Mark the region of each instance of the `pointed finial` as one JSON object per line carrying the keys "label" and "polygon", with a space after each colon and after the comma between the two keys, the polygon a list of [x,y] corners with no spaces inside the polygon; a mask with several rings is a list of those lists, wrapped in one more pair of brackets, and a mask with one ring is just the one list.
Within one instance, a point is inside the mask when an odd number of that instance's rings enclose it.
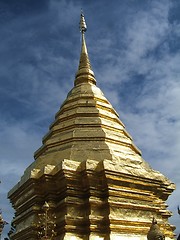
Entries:
{"label": "pointed finial", "polygon": [[45,201],[44,205],[42,207],[45,211],[49,209],[50,205],[49,207],[49,204]]}
{"label": "pointed finial", "polygon": [[87,31],[87,25],[86,24],[84,15],[82,10],[81,8],[81,12],[80,25],[79,23],[80,27],[79,25],[80,29],[80,32],[83,33]]}
{"label": "pointed finial", "polygon": [[92,71],[90,62],[86,45],[85,36],[84,32],[85,33],[87,29],[87,25],[86,24],[84,15],[82,10],[81,8],[80,25],[79,23],[80,31],[82,34],[82,44],[80,58],[78,70],[76,74],[75,85],[83,83],[88,82],[95,84],[96,84],[96,82],[93,71]]}

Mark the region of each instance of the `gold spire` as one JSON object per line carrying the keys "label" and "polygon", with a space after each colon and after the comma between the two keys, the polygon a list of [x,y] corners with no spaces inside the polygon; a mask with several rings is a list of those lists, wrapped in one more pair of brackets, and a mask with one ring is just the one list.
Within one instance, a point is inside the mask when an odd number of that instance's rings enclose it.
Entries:
{"label": "gold spire", "polygon": [[80,27],[80,31],[82,35],[82,44],[80,58],[78,70],[76,74],[75,85],[85,82],[90,82],[94,84],[96,84],[95,75],[94,77],[94,72],[92,71],[90,62],[86,45],[85,37],[85,33],[87,29],[87,27],[84,16],[83,12],[81,10]]}

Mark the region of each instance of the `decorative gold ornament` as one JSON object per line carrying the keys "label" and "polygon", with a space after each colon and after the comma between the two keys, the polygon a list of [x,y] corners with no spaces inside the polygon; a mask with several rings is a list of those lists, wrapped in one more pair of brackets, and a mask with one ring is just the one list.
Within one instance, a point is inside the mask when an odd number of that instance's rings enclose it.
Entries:
{"label": "decorative gold ornament", "polygon": [[0,238],[1,240],[1,235],[5,225],[8,224],[3,218],[2,216],[2,212],[0,209]]}
{"label": "decorative gold ornament", "polygon": [[38,216],[39,220],[37,225],[38,231],[38,235],[40,239],[53,239],[53,238],[56,234],[55,230],[56,226],[56,217],[54,213],[52,213],[52,209],[51,209],[49,204],[46,201],[42,207],[42,211],[44,212],[38,214]]}

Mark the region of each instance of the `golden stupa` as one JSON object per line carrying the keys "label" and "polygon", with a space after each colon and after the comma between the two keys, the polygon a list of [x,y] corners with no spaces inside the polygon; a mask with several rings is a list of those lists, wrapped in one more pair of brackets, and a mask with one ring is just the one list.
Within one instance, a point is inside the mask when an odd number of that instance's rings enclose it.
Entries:
{"label": "golden stupa", "polygon": [[143,159],[140,150],[135,146],[131,137],[126,130],[117,113],[96,85],[96,80],[90,64],[85,39],[86,24],[83,13],[81,15],[80,28],[82,35],[82,47],[79,66],[75,79],[74,86],[68,94],[66,99],[55,116],[54,122],[50,125],[48,134],[43,137],[41,148],[35,152],[35,160],[25,171],[21,179],[9,193],[10,200],[15,210],[15,217],[12,224],[16,226],[16,232],[10,237],[15,240],[38,239],[39,214],[45,201],[56,216],[56,222],[53,237],[47,235],[41,238],[48,239],[89,240],[109,239],[116,240],[146,240],[153,217],[157,219],[159,225],[167,240],[174,239],[174,227],[168,223],[168,219],[171,215],[165,202],[174,189],[174,184],[158,171],[153,170]]}

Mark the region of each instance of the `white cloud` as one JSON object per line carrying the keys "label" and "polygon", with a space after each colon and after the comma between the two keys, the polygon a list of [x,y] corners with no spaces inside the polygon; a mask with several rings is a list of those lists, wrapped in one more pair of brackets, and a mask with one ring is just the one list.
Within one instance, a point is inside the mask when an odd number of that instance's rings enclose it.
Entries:
{"label": "white cloud", "polygon": [[[101,39],[97,40],[97,46],[95,49],[100,53],[95,55],[101,55],[105,63],[100,70],[97,69],[98,76],[101,76],[105,82],[109,82],[109,84],[120,83],[124,81],[128,81],[136,74],[143,74],[145,75],[154,70],[154,66],[156,66],[156,61],[159,56],[155,56],[157,50],[159,51],[158,55],[165,54],[168,50],[166,43],[170,34],[175,31],[175,28],[169,23],[168,18],[168,14],[171,8],[171,4],[167,1],[163,2],[152,1],[150,8],[139,11],[135,14],[129,14],[127,17],[125,32],[116,32],[114,36],[116,38],[112,38],[111,34],[107,33],[106,41],[102,41]],[[120,49],[115,49],[114,44],[115,41],[120,43]]]}
{"label": "white cloud", "polygon": [[77,21],[76,17],[79,16],[80,16],[80,11],[82,6],[80,6],[77,2],[76,5],[73,1],[69,1],[61,0],[62,1],[55,0],[51,0],[53,1],[49,1],[49,9],[52,15],[57,17],[57,21],[56,24],[51,28],[57,28],[63,24],[65,28],[69,28],[70,26],[74,25],[74,22]]}
{"label": "white cloud", "polygon": [[[112,95],[110,85],[116,84],[117,87],[122,88],[125,81],[131,85],[133,77],[142,74],[139,80],[139,85],[143,80],[142,91],[134,99],[131,106],[127,106],[124,103],[121,109],[122,103],[116,101],[114,107],[120,113],[120,117],[127,126],[127,129],[131,134],[135,140],[136,145],[142,150],[145,160],[148,161],[153,168],[159,170],[176,183],[177,188],[168,202],[174,214],[170,221],[177,226],[176,232],[180,233],[179,222],[176,209],[179,202],[180,184],[179,171],[180,139],[180,110],[179,106],[180,100],[180,80],[179,82],[180,70],[179,66],[180,60],[180,50],[172,53],[168,43],[169,38],[173,39],[177,37],[178,32],[176,28],[177,24],[169,24],[168,14],[171,9],[171,5],[169,1],[163,2],[152,1],[152,7],[146,11],[139,12],[135,15],[131,16],[131,20],[126,27],[127,30],[125,35],[121,36],[125,42],[124,49],[116,59],[115,64],[113,59],[106,64],[104,69],[103,74],[98,73],[98,78],[109,84],[104,87],[107,97],[111,98]],[[128,100],[128,96],[133,96],[133,88],[128,93],[128,88],[123,90],[127,92],[124,101]],[[117,96],[119,89],[115,88],[115,96]],[[122,99],[119,95],[119,100]]]}

